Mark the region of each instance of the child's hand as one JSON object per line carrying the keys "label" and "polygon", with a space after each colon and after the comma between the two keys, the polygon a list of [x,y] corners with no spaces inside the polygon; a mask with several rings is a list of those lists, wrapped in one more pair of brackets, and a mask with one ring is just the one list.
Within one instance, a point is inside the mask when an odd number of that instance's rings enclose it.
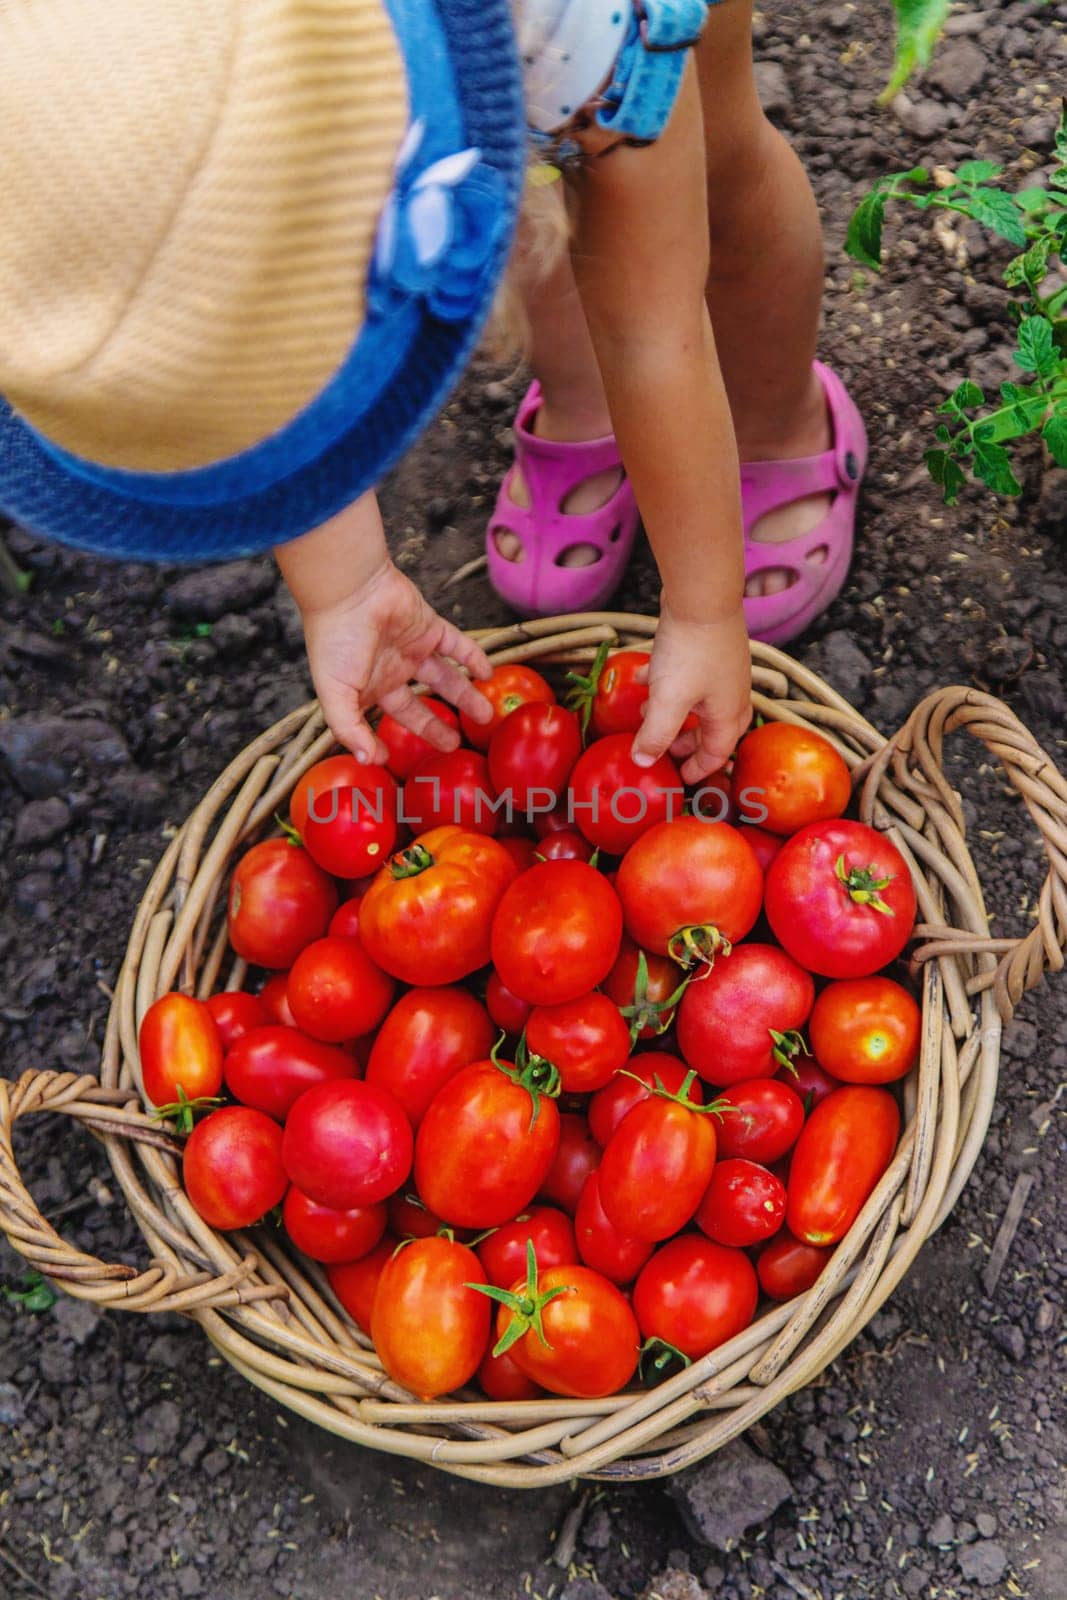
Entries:
{"label": "child's hand", "polygon": [[434,612],[411,581],[387,559],[364,584],[338,601],[303,613],[309,664],[325,718],[335,737],[362,761],[384,763],[388,753],[365,719],[366,710],[376,705],[443,752],[458,747],[458,734],[424,706],[408,685],[415,678],[477,721],[488,721],[492,713],[487,700],[453,663],[466,668],[474,678],[487,679],[492,672],[485,654],[453,625]]}
{"label": "child's hand", "polygon": [[[644,722],[634,741],[633,754],[639,765],[649,765],[667,750],[684,764],[680,770],[684,781],[693,785],[718,770],[728,761],[751,719],[751,666],[747,631],[742,608],[723,620],[705,623],[677,619],[664,604],[647,673],[650,691]],[[699,728],[678,734],[683,721],[691,709],[699,717]]]}

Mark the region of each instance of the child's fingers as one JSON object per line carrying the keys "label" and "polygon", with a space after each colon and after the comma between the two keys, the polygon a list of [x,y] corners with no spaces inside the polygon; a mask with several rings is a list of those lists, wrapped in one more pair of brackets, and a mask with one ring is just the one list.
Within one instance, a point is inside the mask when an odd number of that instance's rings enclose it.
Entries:
{"label": "child's fingers", "polygon": [[[492,668],[484,650],[452,624],[442,619],[443,625],[442,637],[436,653],[450,658],[463,667],[477,680],[486,681],[492,676]],[[492,709],[487,707],[490,716]],[[479,716],[475,720],[484,720]],[[484,704],[484,697],[480,697]]]}
{"label": "child's fingers", "polygon": [[741,730],[735,721],[724,722],[717,719],[702,718],[698,730],[693,730],[697,743],[693,751],[681,768],[681,775],[684,782],[690,784],[698,783],[721,770],[733,754]]}
{"label": "child's fingers", "polygon": [[338,688],[320,689],[319,699],[326,722],[338,742],[350,750],[357,760],[364,764],[386,764],[388,752],[383,742],[377,738],[364,717],[358,694]]}
{"label": "child's fingers", "polygon": [[437,750],[447,753],[457,748],[460,741],[457,732],[427,708],[420,696],[415,694],[405,685],[380,697],[381,709],[391,715],[397,723],[409,731],[423,738]]}
{"label": "child's fingers", "polygon": [[485,696],[451,662],[440,655],[432,655],[421,663],[416,675],[443,698],[477,722],[483,722],[490,719],[492,712]]}
{"label": "child's fingers", "polygon": [[661,685],[654,685],[645,706],[642,725],[635,736],[631,750],[632,757],[637,766],[648,767],[667,751],[676,738],[689,709],[688,701],[668,691]]}

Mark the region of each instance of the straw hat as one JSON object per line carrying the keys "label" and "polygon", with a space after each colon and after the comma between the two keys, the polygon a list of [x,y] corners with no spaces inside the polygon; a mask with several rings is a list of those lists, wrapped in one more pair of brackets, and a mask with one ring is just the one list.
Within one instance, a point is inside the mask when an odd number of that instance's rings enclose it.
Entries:
{"label": "straw hat", "polygon": [[261,550],[313,528],[377,482],[439,408],[463,366],[489,307],[510,243],[524,168],[524,115],[509,0],[47,0],[2,0],[0,33],[0,507],[35,532],[104,553],[172,561],[209,559]]}

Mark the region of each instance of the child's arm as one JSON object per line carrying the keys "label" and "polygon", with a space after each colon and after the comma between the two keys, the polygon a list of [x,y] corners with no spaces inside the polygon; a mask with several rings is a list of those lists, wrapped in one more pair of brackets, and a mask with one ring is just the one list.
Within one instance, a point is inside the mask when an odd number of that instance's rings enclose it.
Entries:
{"label": "child's arm", "polygon": [[[601,371],[614,428],[662,579],[661,619],[650,667],[650,696],[644,725],[635,742],[635,755],[649,762],[668,748],[688,757],[683,775],[693,783],[723,765],[751,717],[748,643],[742,605],[744,572],[738,460],[733,430],[704,298],[708,264],[708,226],[701,110],[694,68],[690,62],[671,121],[656,143],[646,148],[619,147],[584,161],[578,177],[578,217],[572,250],[575,272]],[[675,738],[691,708],[699,717],[700,731]]]}
{"label": "child's arm", "polygon": [[387,752],[364,718],[367,710],[377,705],[442,751],[457,747],[459,737],[413,695],[408,682],[415,678],[480,722],[491,717],[489,703],[452,663],[459,663],[476,678],[487,679],[492,671],[483,651],[432,610],[415,586],[390,561],[375,495],[369,492],[327,523],[275,550],[276,560],[302,614],[310,668],[326,720],[335,736],[362,761],[385,761]]}

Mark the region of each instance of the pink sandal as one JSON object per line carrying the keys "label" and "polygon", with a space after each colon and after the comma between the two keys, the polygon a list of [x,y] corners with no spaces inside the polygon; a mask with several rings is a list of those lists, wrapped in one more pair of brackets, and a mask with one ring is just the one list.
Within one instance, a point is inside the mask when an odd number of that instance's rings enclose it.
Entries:
{"label": "pink sandal", "polygon": [[[586,479],[622,466],[614,436],[579,443],[543,440],[532,433],[532,422],[541,402],[540,385],[534,381],[523,400],[515,420],[515,465],[504,478],[486,536],[489,577],[498,594],[521,615],[534,616],[599,609],[611,598],[626,572],[640,519],[629,479],[625,476],[605,504],[589,513],[568,513],[562,509],[569,495]],[[586,566],[564,566],[561,561],[567,550],[586,544],[598,552],[595,561]],[[513,534],[523,548],[520,560],[508,560],[497,548],[496,533],[504,530]],[[509,493],[514,468],[521,470],[530,500],[528,508],[515,503]]]}
{"label": "pink sandal", "polygon": [[[775,595],[745,597],[744,608],[751,638],[777,646],[798,636],[827,608],[843,587],[851,562],[858,491],[867,461],[867,437],[862,419],[839,377],[818,361],[814,365],[826,395],[834,439],[832,448],[819,456],[744,464],[741,468],[741,488],[745,538],[746,578],[764,570],[786,570],[791,582]],[[832,493],[832,505],[820,524],[794,539],[775,543],[750,539],[750,530],[769,512],[806,496]]]}

